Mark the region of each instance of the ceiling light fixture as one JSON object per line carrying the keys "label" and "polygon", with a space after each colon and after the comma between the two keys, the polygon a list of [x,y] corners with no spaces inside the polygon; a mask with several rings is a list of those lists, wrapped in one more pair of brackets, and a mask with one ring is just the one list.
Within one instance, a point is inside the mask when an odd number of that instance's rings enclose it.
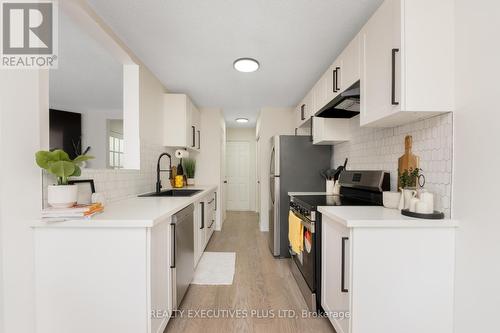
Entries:
{"label": "ceiling light fixture", "polygon": [[234,67],[237,71],[246,73],[253,72],[257,71],[259,69],[260,65],[258,61],[254,59],[250,58],[240,58],[236,60],[235,60],[233,64]]}
{"label": "ceiling light fixture", "polygon": [[250,121],[246,118],[238,118],[237,117],[236,122],[241,123],[247,123]]}

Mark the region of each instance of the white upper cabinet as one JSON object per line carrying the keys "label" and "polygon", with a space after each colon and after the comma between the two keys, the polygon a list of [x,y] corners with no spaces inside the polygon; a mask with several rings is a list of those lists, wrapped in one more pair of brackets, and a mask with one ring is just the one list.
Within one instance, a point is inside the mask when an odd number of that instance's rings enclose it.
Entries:
{"label": "white upper cabinet", "polygon": [[337,96],[359,80],[361,91],[361,109],[360,122],[361,126],[381,127],[392,127],[429,117],[445,112],[451,112],[454,108],[454,17],[453,0],[385,0],[362,29],[321,77],[296,109],[296,128],[310,127],[310,118],[323,108]]}
{"label": "white upper cabinet", "polygon": [[453,81],[453,0],[434,1],[430,0],[385,0],[363,28],[361,34],[361,126],[392,127],[445,112],[453,111],[454,106]]}
{"label": "white upper cabinet", "polygon": [[319,81],[316,84],[313,89],[313,100],[314,102],[312,115],[313,115],[327,104],[331,100],[330,95],[328,89],[329,85],[329,81],[331,81],[331,75],[329,75],[329,70],[323,74],[323,75]]}
{"label": "white upper cabinet", "polygon": [[315,114],[323,108],[339,94],[348,88],[353,84],[360,79],[360,42],[359,35],[353,39],[341,54],[323,75],[313,88],[314,102],[313,115]]}
{"label": "white upper cabinet", "polygon": [[335,68],[336,72],[336,79],[335,86],[336,94],[342,92],[351,86],[360,79],[360,65],[361,61],[360,56],[360,35],[358,34],[348,45],[341,54],[336,62],[337,64]]}
{"label": "white upper cabinet", "polygon": [[164,129],[163,133],[164,137],[164,146],[171,147],[180,147],[198,151],[201,149],[201,119],[200,112],[186,94],[165,94],[164,99]]}
{"label": "white upper cabinet", "polygon": [[[354,38],[342,53],[327,70],[303,100],[297,107],[296,112],[296,127],[298,128],[310,126],[310,118],[330,103],[335,97],[360,79],[360,40],[359,35]],[[321,122],[321,126],[316,129],[323,128],[325,132],[330,132],[335,128],[328,128],[333,122],[329,121]],[[320,140],[325,144],[330,140]],[[332,140],[336,142],[341,142],[347,140]],[[347,137],[342,134],[337,137]]]}
{"label": "white upper cabinet", "polygon": [[302,127],[309,123],[311,118],[313,114],[314,101],[313,90],[311,90],[296,108],[296,114],[297,112],[296,119],[297,120],[296,127],[298,128]]}
{"label": "white upper cabinet", "polygon": [[327,94],[326,99],[327,99],[327,103],[331,101],[333,99],[339,94],[338,83],[338,71],[340,67],[340,59],[336,59],[334,63],[332,64],[324,75],[327,79],[327,91],[326,89]]}
{"label": "white upper cabinet", "polygon": [[327,118],[317,117],[313,117],[311,122],[312,130],[312,136],[313,144],[318,145],[332,145],[348,141],[351,139],[350,123],[350,119]]}

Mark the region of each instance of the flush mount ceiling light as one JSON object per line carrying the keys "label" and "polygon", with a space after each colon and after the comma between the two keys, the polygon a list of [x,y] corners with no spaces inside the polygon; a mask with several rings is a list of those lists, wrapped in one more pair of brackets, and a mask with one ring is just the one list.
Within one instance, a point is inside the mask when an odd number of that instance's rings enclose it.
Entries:
{"label": "flush mount ceiling light", "polygon": [[237,117],[236,122],[241,123],[247,123],[250,121],[246,118],[238,118]]}
{"label": "flush mount ceiling light", "polygon": [[260,65],[258,61],[254,59],[250,58],[240,58],[236,60],[235,60],[233,64],[234,67],[237,71],[246,73],[258,71]]}

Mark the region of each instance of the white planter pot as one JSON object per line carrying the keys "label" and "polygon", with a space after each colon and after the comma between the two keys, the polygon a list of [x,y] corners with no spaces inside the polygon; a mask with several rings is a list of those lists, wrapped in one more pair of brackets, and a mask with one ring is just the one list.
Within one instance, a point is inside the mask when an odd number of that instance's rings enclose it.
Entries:
{"label": "white planter pot", "polygon": [[187,178],[187,185],[195,185],[195,178]]}
{"label": "white planter pot", "polygon": [[53,207],[58,208],[68,208],[73,206],[77,203],[78,193],[78,185],[49,185],[48,188],[48,204]]}

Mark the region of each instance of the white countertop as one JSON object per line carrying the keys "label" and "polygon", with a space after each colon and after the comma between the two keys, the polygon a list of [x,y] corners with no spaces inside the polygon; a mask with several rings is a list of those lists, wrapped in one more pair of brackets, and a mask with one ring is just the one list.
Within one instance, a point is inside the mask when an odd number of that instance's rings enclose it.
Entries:
{"label": "white countertop", "polygon": [[[405,216],[401,214],[399,210],[393,209],[388,209],[381,206],[319,206],[318,211],[324,215],[347,227],[439,227],[458,227],[458,221],[450,219],[436,220],[418,219]],[[326,195],[326,192],[288,192],[288,196],[309,195]]]}
{"label": "white countertop", "polygon": [[189,197],[134,197],[122,200],[105,205],[104,212],[95,215],[90,219],[82,219],[68,220],[60,222],[46,222],[41,219],[32,226],[36,228],[41,227],[45,228],[50,227],[58,228],[63,227],[143,227],[147,228],[152,227],[156,224],[163,221],[187,206],[197,201],[211,192],[217,189],[216,185],[210,186],[195,186],[187,188],[189,189],[199,189],[203,191]]}
{"label": "white countertop", "polygon": [[408,217],[401,214],[399,210],[385,208],[381,206],[320,206],[317,210],[327,217],[347,227],[362,227],[366,228],[375,227],[400,228],[405,228],[409,227],[416,228],[443,228],[458,227],[458,221],[450,219],[434,220],[420,219]]}

